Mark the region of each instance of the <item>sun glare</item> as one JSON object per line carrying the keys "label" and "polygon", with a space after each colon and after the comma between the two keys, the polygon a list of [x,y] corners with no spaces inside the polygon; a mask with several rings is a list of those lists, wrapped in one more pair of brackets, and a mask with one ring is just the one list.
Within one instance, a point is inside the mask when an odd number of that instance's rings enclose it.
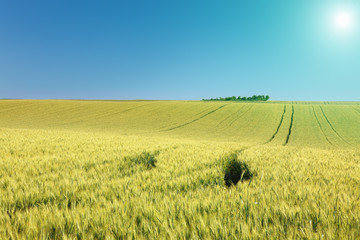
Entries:
{"label": "sun glare", "polygon": [[334,17],[334,24],[337,29],[343,31],[350,31],[353,26],[353,17],[351,13],[343,11],[344,12],[338,12]]}

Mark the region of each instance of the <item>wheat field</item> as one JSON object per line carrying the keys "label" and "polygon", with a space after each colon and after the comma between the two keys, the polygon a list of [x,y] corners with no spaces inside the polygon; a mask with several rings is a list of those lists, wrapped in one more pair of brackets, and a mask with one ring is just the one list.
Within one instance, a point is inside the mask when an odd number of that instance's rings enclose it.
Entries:
{"label": "wheat field", "polygon": [[[53,100],[0,100],[0,239],[360,239],[360,104],[356,102],[288,102],[245,103],[184,101],[99,101]],[[249,181],[239,182],[235,187],[225,188],[220,163],[221,156],[234,152],[249,165],[255,176]],[[152,167],[130,160],[146,151],[156,157],[156,165]]]}

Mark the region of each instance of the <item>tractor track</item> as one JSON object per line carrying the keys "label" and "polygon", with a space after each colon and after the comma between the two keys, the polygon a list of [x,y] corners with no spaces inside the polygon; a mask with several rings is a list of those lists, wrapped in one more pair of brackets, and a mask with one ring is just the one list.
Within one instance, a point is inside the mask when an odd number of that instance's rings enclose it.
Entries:
{"label": "tractor track", "polygon": [[351,108],[353,109],[357,112],[356,113],[360,114],[360,109],[359,109],[355,107]]}
{"label": "tractor track", "polygon": [[[163,126],[158,129],[158,131],[163,132],[161,131],[166,131],[170,128],[175,125],[176,126],[180,124],[181,122],[181,120],[174,122],[167,125]],[[190,117],[190,118],[194,117],[198,117],[197,116],[209,111],[211,109],[213,109],[212,105],[211,107],[209,107],[198,112]]]}
{"label": "tractor track", "polygon": [[288,144],[292,131],[293,122],[294,116],[294,106],[292,103],[292,109],[291,120],[288,133],[285,143],[282,145],[286,146]]}
{"label": "tractor track", "polygon": [[252,109],[254,105],[252,105],[254,104],[250,105],[250,107],[244,112],[230,123],[228,126],[228,128],[232,126],[236,120],[237,120],[248,112]]}
{"label": "tractor track", "polygon": [[[216,127],[220,126],[223,122],[227,120],[231,117],[233,116],[231,113],[230,115],[218,123]],[[246,105],[242,105],[244,106],[240,107],[240,109],[238,109],[234,115],[236,115],[237,114],[242,111],[244,107],[245,108]]]}
{"label": "tractor track", "polygon": [[335,129],[331,123],[328,119],[325,113],[324,112],[322,107],[320,106],[319,106],[324,117],[332,129],[340,139],[341,139],[346,143],[349,145],[352,145],[344,139]]}
{"label": "tractor track", "polygon": [[332,145],[334,144],[329,140],[324,131],[321,125],[315,112],[314,106],[312,106],[313,112],[314,115],[320,129],[328,142],[329,143]]}
{"label": "tractor track", "polygon": [[264,144],[270,143],[275,137],[277,134],[282,124],[286,111],[286,104],[284,104],[284,109],[279,123],[277,128],[275,132],[270,139],[266,142]]}
{"label": "tractor track", "polygon": [[[81,122],[87,121],[87,122],[104,118],[106,118],[120,114],[126,112],[139,108],[145,106],[150,105],[153,103],[149,103],[145,104],[129,108],[124,110],[113,112],[108,112],[100,114],[95,115],[90,118],[86,120],[82,119],[78,120],[76,120],[69,122],[57,124],[56,126],[62,126],[70,124],[83,123]],[[111,108],[110,110],[107,111],[111,111]]]}
{"label": "tractor track", "polygon": [[217,111],[227,105],[225,105],[225,104],[221,106],[216,109],[213,110],[193,120],[189,122],[179,125],[175,127],[173,127],[162,131],[169,131],[183,127],[193,123]]}
{"label": "tractor track", "polygon": [[143,107],[149,105],[154,104],[152,103],[148,103],[146,104],[145,104],[133,107],[123,110],[115,112],[102,114],[103,115],[97,115],[96,118],[100,118],[113,116],[116,115],[127,112],[131,111],[135,109]]}

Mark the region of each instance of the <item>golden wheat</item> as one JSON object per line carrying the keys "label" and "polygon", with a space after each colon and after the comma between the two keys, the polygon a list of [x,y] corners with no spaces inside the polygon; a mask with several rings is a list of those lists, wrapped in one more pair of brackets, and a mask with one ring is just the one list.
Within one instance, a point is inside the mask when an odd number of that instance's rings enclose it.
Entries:
{"label": "golden wheat", "polygon": [[[171,239],[264,239],[360,239],[360,152],[357,148],[359,130],[356,104],[298,104],[294,103],[254,104],[234,104],[191,102],[103,102],[81,101],[0,101],[0,227],[0,239],[125,239],[129,238],[144,239],[166,238]],[[220,159],[223,155],[239,151],[239,158],[247,162],[256,176],[250,181],[240,183],[230,188],[224,187]],[[155,155],[157,162],[153,169],[130,160],[145,151]],[[288,143],[289,127],[292,121],[292,130]]]}

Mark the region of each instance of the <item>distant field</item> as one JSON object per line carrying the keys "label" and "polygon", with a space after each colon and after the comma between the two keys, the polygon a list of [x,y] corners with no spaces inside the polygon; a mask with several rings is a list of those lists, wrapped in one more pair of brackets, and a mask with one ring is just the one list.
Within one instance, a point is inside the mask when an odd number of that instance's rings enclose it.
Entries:
{"label": "distant field", "polygon": [[117,134],[141,135],[146,136],[162,136],[180,138],[210,140],[231,141],[253,145],[265,144],[310,147],[330,147],[351,148],[360,146],[360,103],[314,102],[238,103],[221,102],[175,101],[104,101],[38,100],[2,100],[0,104],[0,128],[69,130],[99,132],[111,132]]}
{"label": "distant field", "polygon": [[[165,238],[170,239],[265,239],[360,239],[360,102],[282,102],[248,103],[185,101],[92,101],[58,100],[0,100],[0,239],[126,239],[130,238],[149,239]],[[240,158],[248,163],[256,175],[250,182],[244,182],[230,188],[224,186],[219,157],[236,151]],[[128,160],[144,151],[156,155],[156,166],[150,169],[145,166]]]}

